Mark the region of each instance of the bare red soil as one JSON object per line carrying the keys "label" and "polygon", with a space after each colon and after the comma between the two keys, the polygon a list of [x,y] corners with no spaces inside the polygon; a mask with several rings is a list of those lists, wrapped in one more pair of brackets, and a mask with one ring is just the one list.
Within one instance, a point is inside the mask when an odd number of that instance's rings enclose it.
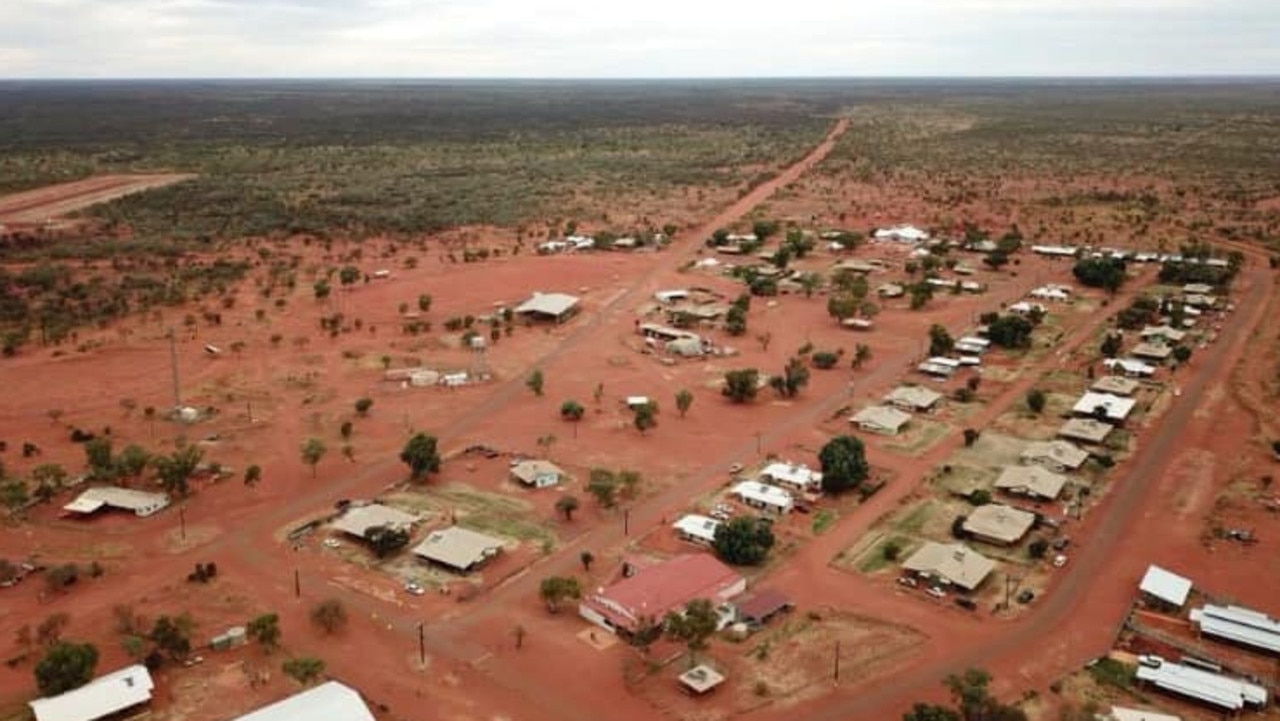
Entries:
{"label": "bare red soil", "polygon": [[44,223],[84,208],[138,192],[188,180],[194,176],[187,174],[150,174],[146,175],[118,175],[98,176],[88,179],[55,185],[0,197],[0,223],[28,225]]}

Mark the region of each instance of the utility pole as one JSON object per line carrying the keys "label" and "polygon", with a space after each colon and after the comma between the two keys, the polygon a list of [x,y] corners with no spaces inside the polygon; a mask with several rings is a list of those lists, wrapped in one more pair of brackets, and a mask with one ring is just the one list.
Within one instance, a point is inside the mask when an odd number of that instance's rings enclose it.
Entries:
{"label": "utility pole", "polygon": [[186,540],[185,519],[185,506],[179,506],[180,528],[180,536],[182,540]]}
{"label": "utility pole", "polygon": [[174,402],[174,409],[181,408],[181,400],[179,374],[176,350],[176,334],[171,326],[168,333],[171,366]]}
{"label": "utility pole", "polygon": [[425,638],[424,623],[419,621],[418,628],[420,659],[420,664],[425,666]]}
{"label": "utility pole", "polygon": [[624,508],[623,514],[624,528],[624,536],[629,535],[629,508]]}
{"label": "utility pole", "polygon": [[833,672],[833,678],[834,682],[838,683],[840,678],[840,640],[835,640],[835,649],[833,663],[834,663]]}
{"label": "utility pole", "polygon": [[294,574],[294,578],[295,598],[300,598],[300,573],[298,569],[295,569]]}

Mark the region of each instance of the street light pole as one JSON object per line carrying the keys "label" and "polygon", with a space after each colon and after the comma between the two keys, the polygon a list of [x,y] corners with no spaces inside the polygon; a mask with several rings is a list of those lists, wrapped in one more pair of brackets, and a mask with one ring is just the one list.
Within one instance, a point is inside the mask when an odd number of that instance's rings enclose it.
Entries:
{"label": "street light pole", "polygon": [[418,626],[419,645],[420,657],[420,664],[425,666],[425,638],[424,623],[419,621]]}

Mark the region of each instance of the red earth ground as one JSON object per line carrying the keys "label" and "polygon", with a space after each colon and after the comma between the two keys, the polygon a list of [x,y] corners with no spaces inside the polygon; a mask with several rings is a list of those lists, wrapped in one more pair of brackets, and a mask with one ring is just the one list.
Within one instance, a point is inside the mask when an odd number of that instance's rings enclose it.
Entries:
{"label": "red earth ground", "polygon": [[[812,155],[662,253],[505,258],[461,266],[431,259],[318,304],[299,291],[278,311],[246,284],[218,327],[201,327],[179,344],[184,402],[223,410],[191,434],[220,436],[206,447],[206,457],[239,468],[258,462],[266,474],[252,490],[234,481],[202,485],[185,507],[185,542],[171,510],[149,519],[105,518],[87,523],[57,520],[40,507],[33,522],[0,529],[0,549],[15,559],[35,552],[52,561],[102,559],[108,573],[65,595],[42,598],[34,581],[9,590],[0,617],[0,640],[58,610],[72,613],[68,637],[94,640],[106,653],[101,669],[124,663],[108,621],[112,605],[125,602],[146,613],[191,610],[205,635],[266,610],[281,613],[287,651],[322,656],[333,674],[389,708],[388,719],[649,719],[655,709],[625,686],[622,669],[632,655],[619,645],[598,651],[577,635],[584,625],[570,614],[549,616],[536,595],[544,576],[580,572],[579,551],[599,556],[586,585],[606,581],[630,541],[689,508],[689,501],[725,483],[727,466],[771,452],[809,462],[825,435],[813,430],[839,408],[877,397],[905,374],[931,322],[962,329],[980,312],[1022,296],[1033,283],[1069,279],[1068,266],[1023,256],[1017,275],[984,273],[992,291],[980,297],[939,296],[923,314],[886,307],[871,334],[853,335],[828,319],[823,298],[783,297],[772,308],[755,298],[748,337],[715,339],[739,347],[739,357],[665,365],[631,350],[635,312],[657,289],[694,284],[679,268],[713,229],[727,226],[810,168],[830,147],[831,138]],[[881,678],[856,678],[798,707],[763,706],[752,717],[892,718],[913,700],[939,696],[942,675],[973,664],[992,669],[1004,694],[1039,688],[1107,649],[1146,563],[1165,562],[1210,587],[1236,589],[1242,601],[1263,605],[1267,591],[1246,583],[1262,559],[1215,565],[1199,543],[1198,520],[1214,495],[1215,478],[1193,478],[1194,503],[1174,507],[1185,481],[1163,471],[1186,453],[1233,452],[1211,442],[1226,412],[1195,412],[1196,405],[1229,402],[1219,389],[1270,299],[1272,279],[1254,258],[1237,285],[1238,307],[1223,341],[1192,359],[1181,398],[1126,465],[1112,470],[1114,491],[1074,535],[1088,539],[1041,605],[1017,620],[971,617],[914,600],[827,565],[960,443],[954,433],[917,460],[870,447],[871,462],[892,471],[896,481],[819,538],[802,544],[766,584],[784,589],[801,608],[838,607],[912,627],[929,637],[915,655]],[[469,602],[404,596],[388,577],[349,565],[307,543],[296,552],[281,536],[300,521],[326,513],[338,498],[371,497],[404,476],[395,456],[410,428],[433,432],[451,452],[476,442],[533,454],[539,437],[555,434],[550,456],[576,470],[598,465],[642,470],[647,490],[628,510],[629,536],[619,515],[586,506],[570,523],[554,518],[552,494],[533,494],[537,514],[560,536],[560,549]],[[121,399],[162,409],[172,404],[164,330],[183,314],[167,310],[166,317],[79,339],[103,343],[53,359],[39,351],[5,362],[13,400],[0,410],[0,438],[38,442],[48,460],[79,467],[80,451],[65,441],[69,427],[111,428],[118,447],[132,441],[157,450],[169,447],[180,430],[124,408]],[[401,388],[380,381],[383,353],[399,367],[411,356],[432,367],[467,367],[468,355],[435,340],[399,335],[396,306],[429,291],[434,322],[521,299],[534,289],[583,293],[584,313],[561,328],[520,328],[489,351],[495,383],[451,390]],[[778,369],[800,344],[850,350],[855,340],[872,345],[874,357],[863,372],[817,371],[798,399],[732,407],[712,385],[727,368]],[[269,671],[278,666],[255,649],[207,656],[205,665],[162,673],[161,700],[187,696],[192,682],[227,689],[228,702],[185,710],[181,718],[218,720],[284,694],[280,683],[253,690],[228,667],[239,659]],[[369,419],[355,419],[354,464],[331,451],[312,476],[297,457],[300,440],[319,435],[338,448],[337,426],[361,395],[376,400]],[[327,596],[342,599],[356,620],[336,637],[321,636],[306,621],[311,604]],[[641,437],[618,404],[632,394],[650,395],[663,404],[659,427]],[[1052,355],[990,400],[974,426],[1010,407],[1054,360]],[[17,702],[32,693],[29,665],[0,671],[0,696]],[[318,316],[339,309],[365,328],[331,338],[315,333]],[[478,463],[475,474],[448,461],[443,479],[496,488],[501,479]],[[207,588],[182,582],[195,561],[217,561],[221,577]],[[557,418],[560,402],[569,397],[588,405],[588,416],[575,430]],[[680,387],[694,390],[696,400],[686,419],[677,418],[671,398]],[[548,391],[538,399],[523,386],[531,367],[543,369]],[[227,347],[239,339],[243,352],[206,358],[205,342]],[[418,665],[418,623],[426,621],[427,669]],[[1107,316],[1101,313],[1066,342],[1081,343]],[[726,702],[711,698],[687,709],[711,714]],[[698,276],[698,283],[733,293],[728,282]],[[774,336],[767,352],[750,338],[764,330]],[[319,246],[301,250],[311,263],[326,263]],[[514,649],[513,629],[526,629],[524,648]],[[606,390],[598,412],[591,399],[598,383]],[[294,599],[294,569],[300,571],[301,599]]]}
{"label": "red earth ground", "polygon": [[19,226],[44,224],[52,220],[84,208],[116,199],[134,193],[188,180],[196,176],[185,174],[148,174],[144,175],[120,175],[100,176],[9,195],[0,198],[0,224]]}

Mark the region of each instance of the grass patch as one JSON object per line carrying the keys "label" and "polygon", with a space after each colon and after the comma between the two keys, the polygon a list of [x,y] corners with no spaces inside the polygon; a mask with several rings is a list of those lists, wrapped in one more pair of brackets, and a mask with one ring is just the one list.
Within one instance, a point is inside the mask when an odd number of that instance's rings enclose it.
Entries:
{"label": "grass patch", "polygon": [[[860,561],[857,566],[858,571],[865,574],[871,574],[879,572],[899,562],[908,555],[908,549],[910,545],[909,539],[898,536],[891,536],[872,547]],[[894,553],[887,550],[895,547],[899,550]]]}
{"label": "grass patch", "polygon": [[838,519],[840,514],[831,509],[821,509],[815,516],[812,522],[812,532],[816,535],[821,535],[831,528]]}
{"label": "grass patch", "polygon": [[938,503],[928,500],[921,503],[907,515],[892,526],[898,531],[907,534],[918,534],[931,517],[936,509]]}

